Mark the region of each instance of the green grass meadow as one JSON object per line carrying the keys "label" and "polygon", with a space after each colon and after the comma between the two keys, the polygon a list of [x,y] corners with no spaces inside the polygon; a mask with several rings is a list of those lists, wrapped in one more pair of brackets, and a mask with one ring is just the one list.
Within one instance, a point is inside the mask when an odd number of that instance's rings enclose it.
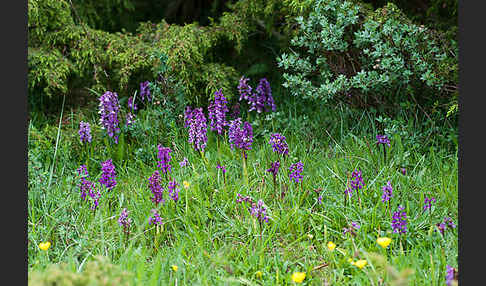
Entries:
{"label": "green grass meadow", "polygon": [[[435,133],[425,138],[413,136],[421,119],[403,116],[405,124],[394,128],[394,134],[388,134],[391,146],[386,146],[386,161],[381,147],[376,144],[376,134],[382,134],[382,127],[369,112],[351,110],[343,106],[276,101],[278,113],[243,116],[253,125],[254,140],[245,163],[239,151],[230,149],[227,135],[222,136],[208,130],[208,143],[204,153],[197,152],[188,142],[188,130],[182,126],[182,114],[175,114],[170,124],[162,124],[165,114],[155,107],[138,110],[136,124],[132,129],[122,128],[120,142],[116,145],[99,126],[95,99],[92,107],[78,108],[63,105],[62,114],[50,117],[32,113],[28,128],[28,275],[30,285],[295,285],[290,276],[295,272],[306,272],[303,285],[445,285],[446,264],[457,268],[458,230],[447,228],[442,235],[435,226],[448,216],[457,226],[458,188],[457,146],[447,148],[435,142],[439,136],[447,138],[448,134]],[[103,190],[98,209],[92,211],[88,202],[81,200],[76,169],[83,164],[87,165],[91,181],[100,179],[101,162],[112,158],[116,168],[117,186],[110,192]],[[170,176],[180,185],[179,201],[173,202],[164,190],[165,203],[154,206],[147,180],[157,168],[157,144],[172,148]],[[248,204],[236,203],[237,193],[264,201],[270,221],[262,224],[248,212]],[[347,199],[344,193],[351,174],[356,168],[362,171],[365,187]],[[268,137],[275,132],[285,135],[290,153],[285,158],[273,152]],[[392,216],[401,204],[407,215],[407,234],[392,233]],[[91,123],[93,142],[82,145],[77,134],[80,120]],[[299,161],[304,164],[302,185],[289,180],[289,166]],[[117,220],[123,208],[127,209],[132,222],[129,235],[125,235]],[[382,188],[388,180],[394,188],[389,205],[381,202]],[[164,221],[161,227],[150,225],[147,220],[155,207]],[[281,163],[276,186],[267,168],[277,159]],[[384,250],[376,241],[378,237],[389,237],[393,242]],[[354,236],[343,231],[352,221],[360,225]],[[435,197],[431,210],[423,211],[425,197]],[[367,265],[361,269],[349,262],[367,260]],[[38,243],[52,242],[48,251],[41,250]],[[190,162],[185,168],[178,164],[185,156]],[[330,240],[338,246],[332,251],[326,246]],[[216,167],[218,163],[226,167],[226,174]]]}

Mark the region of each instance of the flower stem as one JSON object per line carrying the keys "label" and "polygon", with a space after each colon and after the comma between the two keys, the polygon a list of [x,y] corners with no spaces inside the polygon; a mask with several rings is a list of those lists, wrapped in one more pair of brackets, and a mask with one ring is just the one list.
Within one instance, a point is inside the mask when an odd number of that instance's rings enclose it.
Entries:
{"label": "flower stem", "polygon": [[277,176],[273,175],[273,182],[274,190],[274,194],[276,194],[276,177]]}
{"label": "flower stem", "polygon": [[248,174],[246,166],[246,160],[244,154],[244,150],[242,150],[242,157],[243,165],[243,169],[245,180],[246,185],[248,188]]}
{"label": "flower stem", "polygon": [[204,154],[200,149],[199,152],[200,153],[203,160],[207,167],[208,167],[208,162],[205,156],[204,155]]}
{"label": "flower stem", "polygon": [[217,149],[218,155],[219,157],[220,151],[220,147],[219,138],[220,137],[216,136],[217,145]]}
{"label": "flower stem", "polygon": [[356,191],[357,194],[360,207],[361,209],[362,207],[361,201],[360,197],[359,192],[360,194],[359,190],[361,189],[357,188]]}
{"label": "flower stem", "polygon": [[384,164],[386,164],[386,149],[384,144],[381,146],[383,146],[384,160]]}

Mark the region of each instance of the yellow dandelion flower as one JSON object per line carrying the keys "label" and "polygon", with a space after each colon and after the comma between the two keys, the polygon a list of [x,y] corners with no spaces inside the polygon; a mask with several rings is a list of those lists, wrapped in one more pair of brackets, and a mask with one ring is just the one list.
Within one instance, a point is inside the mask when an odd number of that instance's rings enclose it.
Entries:
{"label": "yellow dandelion flower", "polygon": [[39,243],[39,248],[42,250],[46,251],[50,248],[51,244],[52,243],[48,241],[46,242]]}
{"label": "yellow dandelion flower", "polygon": [[355,262],[354,265],[361,269],[365,266],[367,265],[367,261],[365,260],[359,260]]}
{"label": "yellow dandelion flower", "polygon": [[336,244],[331,241],[330,240],[327,244],[328,249],[331,251],[332,251],[336,248]]}
{"label": "yellow dandelion flower", "polygon": [[171,266],[171,267],[174,272],[177,272],[178,268],[178,266],[174,265]]}
{"label": "yellow dandelion flower", "polygon": [[187,181],[183,181],[183,185],[185,189],[188,189],[190,187],[190,183]]}
{"label": "yellow dandelion flower", "polygon": [[257,271],[255,274],[255,276],[259,279],[261,279],[263,274],[262,271]]}
{"label": "yellow dandelion flower", "polygon": [[352,265],[355,265],[355,262],[351,259],[353,258],[348,258],[348,262]]}
{"label": "yellow dandelion flower", "polygon": [[392,240],[391,238],[385,237],[381,237],[377,239],[377,242],[381,247],[386,248],[388,247]]}
{"label": "yellow dandelion flower", "polygon": [[306,276],[306,273],[304,272],[294,272],[291,277],[292,281],[296,282],[297,283],[302,283]]}

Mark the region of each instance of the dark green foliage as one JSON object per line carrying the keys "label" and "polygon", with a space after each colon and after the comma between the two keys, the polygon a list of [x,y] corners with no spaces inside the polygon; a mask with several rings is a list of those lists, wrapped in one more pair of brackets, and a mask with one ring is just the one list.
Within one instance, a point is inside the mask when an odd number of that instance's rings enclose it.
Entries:
{"label": "dark green foliage", "polygon": [[361,107],[376,106],[394,108],[394,104],[410,99],[412,91],[420,94],[421,103],[425,103],[429,111],[436,100],[446,104],[451,97],[451,89],[457,82],[457,47],[441,38],[436,32],[410,22],[395,5],[390,4],[375,11],[368,11],[361,6],[349,1],[332,0],[314,1],[312,10],[307,17],[297,17],[298,33],[291,42],[295,49],[291,49],[279,58],[279,65],[286,71],[284,75],[285,81],[284,86],[288,87],[293,95],[325,100],[336,98],[346,101],[350,100]]}
{"label": "dark green foliage", "polygon": [[457,31],[458,19],[458,0],[414,0],[406,1],[394,0],[390,1],[386,0],[364,0],[364,2],[370,3],[375,9],[384,6],[389,2],[393,3],[399,7],[407,16],[407,17],[416,22],[426,25],[431,28],[444,31],[450,31],[455,36]]}
{"label": "dark green foliage", "polygon": [[120,31],[123,29],[131,31],[137,26],[136,19],[138,13],[136,11],[136,1],[130,0],[72,0],[73,8],[80,18],[84,22],[91,28],[98,29],[110,32],[115,32]]}
{"label": "dark green foliage", "polygon": [[51,50],[47,50],[43,48],[36,49],[32,48],[28,48],[28,60],[30,72],[28,74],[28,86],[30,90],[34,90],[37,87],[43,87],[42,91],[48,95],[58,92],[59,93],[65,93],[68,91],[67,82],[72,70],[72,65],[70,61],[63,57],[61,53],[57,49]]}
{"label": "dark green foliage", "polygon": [[139,27],[139,32],[141,37],[146,43],[151,45],[154,53],[162,53],[167,55],[167,60],[168,74],[181,81],[185,88],[188,94],[188,100],[191,102],[206,102],[200,99],[207,99],[215,91],[222,87],[224,91],[230,94],[229,86],[233,85],[236,78],[236,71],[232,67],[222,64],[211,62],[213,56],[210,49],[217,45],[219,41],[224,34],[224,28],[218,27],[200,27],[195,24],[186,25],[184,26],[170,25],[163,21],[156,25],[145,23]]}
{"label": "dark green foliage", "polygon": [[74,24],[70,11],[68,1],[50,0],[28,0],[28,33],[29,47],[38,44],[37,40],[47,33],[61,29],[66,26]]}
{"label": "dark green foliage", "polygon": [[121,31],[135,32],[140,22],[159,22],[163,19],[172,24],[183,25],[187,23],[197,22],[204,26],[210,24],[210,18],[214,18],[223,12],[228,10],[226,4],[231,1],[223,0],[198,0],[194,1],[174,0],[157,1],[137,0],[72,0],[73,6],[80,18],[92,28],[112,32],[123,32]]}
{"label": "dark green foliage", "polygon": [[[142,23],[139,27],[136,35],[128,33],[112,33],[94,29],[83,23],[75,24],[67,1],[42,2],[41,6],[37,1],[31,0],[29,4],[29,40],[28,72],[29,78],[29,96],[51,96],[66,93],[71,94],[77,88],[90,88],[99,93],[109,90],[115,91],[122,97],[132,93],[138,86],[139,82],[146,80],[153,80],[151,72],[159,59],[154,55],[162,53],[166,55],[169,74],[184,85],[189,102],[205,101],[217,89],[221,88],[231,97],[230,88],[238,77],[234,68],[229,65],[218,62],[218,55],[212,52],[219,45],[235,42],[235,50],[241,50],[246,30],[238,20],[224,15],[220,22],[214,22],[210,27],[201,27],[196,24],[182,26],[170,25],[163,20],[158,24]],[[54,11],[63,17],[49,22],[51,13],[46,11]],[[39,23],[50,22],[44,26]],[[76,77],[76,81],[70,80]]]}
{"label": "dark green foliage", "polygon": [[[273,87],[283,83],[292,88],[291,94],[308,95],[337,99],[360,108],[376,107],[391,117],[404,105],[414,111],[428,113],[427,117],[457,116],[457,44],[449,32],[436,31],[420,25],[424,21],[413,16],[413,6],[398,3],[403,12],[391,3],[383,7],[381,1],[317,1],[323,6],[316,10],[315,0],[264,1],[260,0],[214,1],[209,8],[198,9],[203,0],[189,4],[171,0],[161,5],[134,0],[73,1],[72,6],[70,0],[52,1],[29,0],[29,52],[28,57],[29,101],[34,107],[43,98],[55,98],[65,93],[70,98],[78,95],[95,97],[91,90],[101,93],[107,90],[115,91],[124,99],[138,90],[140,81],[155,82],[160,53],[166,56],[166,76],[171,77],[183,92],[184,103],[205,106],[216,90],[221,88],[228,99],[235,98],[237,81],[243,74],[254,79],[264,77],[269,78]],[[451,10],[444,14],[436,0],[427,3],[431,15],[457,15]],[[203,27],[197,22],[185,25],[170,24],[159,15],[181,24],[188,19],[200,20],[207,16]],[[321,34],[324,26],[332,28],[333,33]],[[169,11],[177,11],[173,19],[165,16]],[[287,68],[284,78],[278,63]],[[276,58],[283,53],[295,59]],[[348,8],[340,8],[340,3],[350,3]],[[149,11],[160,7],[165,7],[159,11]],[[410,18],[421,22],[415,25]],[[301,19],[301,24],[296,23],[295,18]],[[321,22],[325,14],[327,23]],[[447,2],[448,10],[452,3]]]}
{"label": "dark green foliage", "polygon": [[[65,93],[76,87],[68,85],[71,76],[81,79],[84,87],[90,87],[100,92],[110,89],[123,91],[127,86],[132,76],[147,73],[151,69],[151,64],[148,60],[148,50],[141,40],[131,36],[119,34],[111,34],[103,31],[91,29],[85,25],[76,25],[69,21],[56,29],[45,32],[37,31],[39,27],[33,26],[30,37],[28,61],[29,90],[30,96],[39,96],[39,89],[43,90],[45,95],[50,96]],[[46,60],[44,55],[49,55]]]}

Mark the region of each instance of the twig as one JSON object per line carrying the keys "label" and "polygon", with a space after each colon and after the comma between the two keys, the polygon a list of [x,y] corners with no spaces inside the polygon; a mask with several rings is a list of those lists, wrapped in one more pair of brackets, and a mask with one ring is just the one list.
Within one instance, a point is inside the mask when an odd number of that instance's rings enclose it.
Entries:
{"label": "twig", "polygon": [[324,263],[313,268],[312,271],[318,270],[325,267],[329,266],[329,263],[325,263],[327,262]]}

